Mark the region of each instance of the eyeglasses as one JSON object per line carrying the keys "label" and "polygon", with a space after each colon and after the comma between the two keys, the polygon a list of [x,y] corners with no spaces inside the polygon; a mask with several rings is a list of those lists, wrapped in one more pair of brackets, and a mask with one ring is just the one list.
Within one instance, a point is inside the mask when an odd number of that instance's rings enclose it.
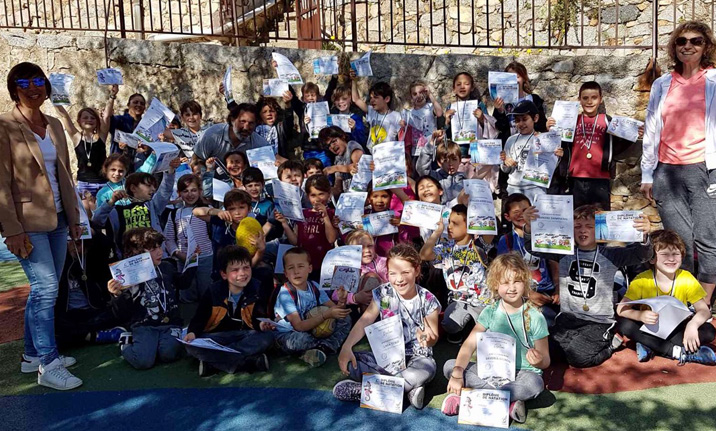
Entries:
{"label": "eyeglasses", "polygon": [[676,38],[675,42],[677,46],[684,46],[689,42],[694,46],[702,46],[706,43],[704,37],[698,36],[700,37],[688,38],[684,37],[680,37]]}
{"label": "eyeglasses", "polygon": [[46,86],[46,80],[43,76],[30,79],[20,79],[14,80],[17,86],[22,89],[28,89],[31,83],[38,88]]}

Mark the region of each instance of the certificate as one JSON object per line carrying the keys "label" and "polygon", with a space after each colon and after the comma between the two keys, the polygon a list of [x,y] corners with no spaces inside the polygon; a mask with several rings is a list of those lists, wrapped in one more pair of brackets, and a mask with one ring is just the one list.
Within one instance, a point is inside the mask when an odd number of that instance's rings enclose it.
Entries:
{"label": "certificate", "polygon": [[365,373],[363,377],[361,391],[361,398],[360,407],[367,408],[392,413],[401,414],[403,410],[404,388],[404,379],[396,377]]}
{"label": "certificate", "polygon": [[370,62],[371,54],[372,51],[367,51],[363,56],[358,59],[351,61],[350,64],[351,69],[355,71],[357,77],[368,77],[373,76],[373,74]]}
{"label": "certificate", "polygon": [[468,143],[477,139],[478,121],[473,112],[478,109],[479,105],[477,100],[467,100],[469,101],[456,102],[452,103],[449,108],[455,111],[450,123],[452,134],[452,140],[456,143]]}
{"label": "certificate", "polygon": [[165,131],[172,120],[176,117],[175,113],[165,106],[162,102],[153,97],[149,107],[143,115],[134,132],[135,134],[146,142],[154,142],[159,140],[159,136]]}
{"label": "certificate", "polygon": [[358,165],[358,172],[352,177],[350,186],[349,190],[351,191],[366,192],[372,179],[372,173],[370,166],[373,161],[373,157],[371,155],[363,154],[359,160]]}
{"label": "certificate", "polygon": [[618,116],[613,116],[608,126],[607,133],[608,133],[635,143],[639,134],[639,128],[644,126],[644,122],[639,121],[628,117]]}
{"label": "certificate", "polygon": [[102,85],[123,85],[123,78],[121,70],[116,68],[107,68],[105,69],[100,69],[96,72],[99,84]]}
{"label": "certificate", "polygon": [[274,274],[284,274],[283,257],[288,250],[295,247],[290,244],[279,244],[278,249],[275,267]]}
{"label": "certificate", "polygon": [[481,332],[477,334],[477,369],[478,377],[484,380],[503,381],[514,381],[516,373],[516,339],[508,335],[496,332]]}
{"label": "certificate", "polygon": [[482,389],[475,389],[463,388],[461,392],[460,406],[458,420],[458,424],[476,425],[488,427],[505,428],[509,428],[509,417],[510,395],[509,391]]}
{"label": "certificate", "polygon": [[303,84],[303,81],[298,71],[292,62],[288,58],[281,54],[274,52],[272,54],[272,58],[276,63],[276,67],[277,73],[279,78],[285,80],[289,84]]}
{"label": "certificate", "polygon": [[492,193],[489,184],[483,180],[464,180],[463,184],[465,192],[469,195],[467,218],[468,233],[482,235],[497,235],[497,223],[495,213],[495,207],[492,198]]}
{"label": "certificate", "polygon": [[492,100],[496,100],[498,98],[502,98],[505,104],[517,104],[519,99],[519,87],[517,74],[505,72],[498,72],[488,71],[488,82],[490,93]]}
{"label": "certificate", "polygon": [[212,178],[212,190],[213,200],[215,200],[223,203],[225,194],[231,190],[232,188],[230,185],[216,178]]}
{"label": "certificate", "polygon": [[153,279],[157,277],[156,271],[150,253],[146,252],[108,265],[113,279],[119,282],[123,287],[127,287],[139,284]]}
{"label": "certificate", "polygon": [[356,293],[360,282],[361,270],[362,269],[348,266],[337,266],[335,267],[330,289],[336,290],[342,288],[351,293]]}
{"label": "certificate", "polygon": [[321,265],[320,286],[323,289],[331,289],[331,280],[332,280],[336,266],[347,266],[360,269],[361,267],[362,255],[362,246],[358,245],[347,245],[345,246],[340,246],[328,251]]}
{"label": "certificate", "polygon": [[152,173],[163,172],[167,171],[171,168],[170,163],[179,156],[180,150],[175,144],[162,142],[149,142],[144,144],[148,146],[154,151],[156,158],[156,162],[152,171]]}
{"label": "certificate", "polygon": [[678,326],[687,318],[691,316],[692,312],[679,300],[669,295],[661,296],[626,302],[626,304],[635,305],[648,305],[652,310],[660,315],[656,324],[643,324],[640,330],[648,334],[653,335],[662,339],[666,339],[674,330]]}
{"label": "certificate", "polygon": [[552,113],[551,117],[555,119],[556,123],[554,127],[561,133],[561,139],[568,142],[573,142],[580,106],[579,102],[563,101],[556,101]]}
{"label": "certificate", "polygon": [[534,137],[523,168],[523,181],[529,183],[545,188],[549,187],[550,182],[559,162],[559,157],[553,153],[561,144],[561,135],[557,132],[547,132]]}
{"label": "certificate", "polygon": [[405,201],[400,224],[424,228],[435,231],[442,217],[443,205],[417,201]]}
{"label": "certificate", "polygon": [[639,242],[643,241],[643,233],[634,228],[634,221],[642,215],[642,211],[598,211],[595,215],[595,229],[596,239],[598,243],[605,243],[610,241],[631,242]]}
{"label": "certificate", "polygon": [[338,60],[337,56],[329,56],[327,57],[321,57],[313,60],[313,70],[315,75],[339,75],[339,69]]}
{"label": "certificate", "polygon": [[231,348],[224,346],[209,338],[196,338],[190,342],[185,341],[181,338],[177,337],[176,340],[182,344],[189,345],[193,347],[211,350],[226,352],[230,353],[241,354],[241,353]]}
{"label": "certificate", "polygon": [[137,149],[140,143],[144,143],[144,141],[133,133],[126,133],[119,130],[115,130],[113,137],[114,142],[125,144],[133,149]]}
{"label": "certificate", "polygon": [[172,129],[171,133],[174,139],[174,143],[179,146],[182,150],[187,151],[193,151],[194,146],[198,143],[198,137],[199,136],[190,131],[185,129]]}
{"label": "certificate", "polygon": [[381,212],[368,214],[367,214],[362,217],[363,228],[367,231],[374,237],[393,234],[398,232],[398,227],[390,224],[390,220],[394,217],[394,212],[391,210]]}
{"label": "certificate", "polygon": [[310,118],[310,122],[308,125],[311,139],[317,139],[320,131],[328,126],[329,107],[327,102],[322,102],[310,103],[306,104],[306,116]]}
{"label": "certificate", "polygon": [[502,162],[500,158],[500,155],[503,150],[502,141],[498,139],[480,139],[470,143],[470,153],[471,163],[475,164],[490,165],[500,165]]}
{"label": "certificate", "polygon": [[334,126],[338,127],[342,130],[347,133],[351,133],[351,128],[349,122],[351,115],[345,114],[336,114],[328,116],[327,125],[330,126]]}
{"label": "certificate", "polygon": [[531,223],[531,245],[533,251],[569,255],[574,254],[574,231],[573,208],[573,197],[570,195],[539,195],[536,200],[535,205],[539,213],[539,218]]}
{"label": "certificate", "polygon": [[282,97],[284,93],[289,91],[288,82],[282,79],[263,79],[263,95],[267,97]]}
{"label": "certificate", "polygon": [[226,70],[222,81],[224,88],[224,97],[227,104],[231,104],[234,100],[233,95],[233,89],[231,75],[232,71],[232,67],[233,66],[229,65]]}
{"label": "certificate", "polygon": [[365,203],[368,193],[366,192],[348,192],[341,194],[336,205],[335,214],[341,221],[361,222],[365,210]]}
{"label": "certificate", "polygon": [[279,181],[278,179],[273,179],[272,182],[274,194],[274,202],[276,209],[288,219],[298,221],[305,221],[302,209],[300,190],[298,187],[288,183]]}
{"label": "certificate", "polygon": [[[75,186],[75,192],[77,200],[79,212],[80,220],[81,232],[80,239],[91,239],[92,237],[91,224],[90,226],[89,218],[82,203],[81,197],[80,197],[78,189]],[[67,237],[68,241],[72,239],[68,232]]]}
{"label": "certificate", "polygon": [[404,143],[399,141],[387,141],[373,147],[373,153],[374,171],[372,172],[373,184],[373,190],[383,190],[407,187],[407,177],[405,159],[405,150]]}
{"label": "certificate", "polygon": [[250,166],[257,168],[263,173],[265,179],[276,179],[278,178],[275,154],[274,154],[272,146],[266,146],[247,150],[246,153]]}
{"label": "certificate", "polygon": [[52,73],[49,76],[49,80],[51,84],[52,90],[50,97],[53,105],[60,106],[70,106],[70,91],[72,83],[75,78],[72,74]]}
{"label": "certificate", "polygon": [[392,375],[396,375],[406,368],[405,345],[402,322],[400,316],[396,315],[380,320],[366,327],[365,332],[371,347],[371,350],[376,360],[377,365]]}

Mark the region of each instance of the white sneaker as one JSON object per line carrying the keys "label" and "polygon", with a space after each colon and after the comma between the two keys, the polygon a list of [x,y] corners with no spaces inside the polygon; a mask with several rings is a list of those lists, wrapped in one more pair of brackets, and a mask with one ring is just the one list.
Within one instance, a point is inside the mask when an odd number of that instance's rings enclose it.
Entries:
{"label": "white sneaker", "polygon": [[[39,367],[41,362],[39,357],[31,357],[23,354],[21,358],[21,373],[33,373],[38,372]],[[59,357],[64,367],[69,367],[75,365],[77,362],[75,358],[67,356],[60,355]]]}
{"label": "white sneaker", "polygon": [[66,369],[58,357],[46,366],[39,365],[37,384],[59,390],[68,390],[76,388],[82,385],[83,381],[72,374]]}

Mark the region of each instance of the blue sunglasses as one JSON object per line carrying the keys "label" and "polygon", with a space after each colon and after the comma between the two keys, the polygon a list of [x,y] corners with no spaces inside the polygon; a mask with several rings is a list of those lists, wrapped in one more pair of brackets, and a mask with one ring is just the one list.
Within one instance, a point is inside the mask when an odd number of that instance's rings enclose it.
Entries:
{"label": "blue sunglasses", "polygon": [[22,89],[28,89],[31,83],[37,88],[46,86],[46,80],[43,76],[30,79],[20,79],[14,80],[17,86]]}

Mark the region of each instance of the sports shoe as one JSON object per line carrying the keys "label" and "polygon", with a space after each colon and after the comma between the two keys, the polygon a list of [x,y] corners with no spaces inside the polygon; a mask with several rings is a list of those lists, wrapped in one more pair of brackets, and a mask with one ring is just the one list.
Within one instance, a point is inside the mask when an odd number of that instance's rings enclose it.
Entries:
{"label": "sports shoe", "polygon": [[132,332],[122,332],[119,337],[118,342],[121,351],[122,351],[129,345],[133,343],[133,337]]}
{"label": "sports shoe", "polygon": [[463,343],[464,339],[462,334],[463,333],[460,332],[453,334],[447,334],[447,342],[451,344],[459,345]]}
{"label": "sports shoe", "polygon": [[268,358],[266,354],[261,354],[257,355],[250,356],[246,358],[244,366],[242,370],[250,373],[257,372],[265,372],[269,370],[269,362]]}
{"label": "sports shoe", "polygon": [[118,326],[110,329],[97,331],[95,338],[95,343],[102,344],[109,344],[118,342],[122,334],[128,332],[125,328]]}
{"label": "sports shoe", "polygon": [[637,358],[639,362],[646,362],[650,360],[654,355],[653,351],[647,347],[642,344],[637,342],[636,345],[636,350]]}
{"label": "sports shoe", "polygon": [[686,363],[697,363],[705,365],[716,365],[716,355],[713,350],[709,347],[705,346],[701,346],[697,352],[693,354],[683,353],[679,361],[679,365],[682,365]]}
{"label": "sports shoe", "polygon": [[624,340],[619,334],[614,334],[611,340],[610,348],[612,352],[616,352],[623,344]]}
{"label": "sports shoe", "polygon": [[68,390],[76,388],[82,385],[83,381],[70,373],[64,366],[59,358],[57,358],[46,366],[40,365],[38,369],[38,377],[37,381],[39,385],[49,387],[58,390]]}
{"label": "sports shoe", "polygon": [[425,389],[423,386],[418,386],[409,391],[408,395],[408,399],[411,405],[415,408],[419,410],[423,409],[424,405],[424,401]]}
{"label": "sports shoe", "polygon": [[311,349],[306,351],[303,355],[300,356],[300,359],[307,363],[310,366],[314,368],[322,365],[326,362],[327,358],[326,354],[322,351],[318,349]]}
{"label": "sports shoe", "polygon": [[346,379],[339,382],[334,386],[333,390],[333,394],[335,398],[341,401],[356,402],[360,401],[361,397],[361,383]]}
{"label": "sports shoe", "polygon": [[212,366],[208,363],[200,360],[199,363],[199,367],[198,372],[200,377],[207,377],[216,373],[217,369]]}
{"label": "sports shoe", "polygon": [[461,397],[455,394],[449,394],[443,401],[441,409],[442,413],[448,416],[454,416],[459,414],[459,412]]}
{"label": "sports shoe", "polygon": [[[39,367],[41,363],[39,357],[31,357],[23,354],[21,358],[21,373],[33,373],[38,372]],[[75,365],[77,362],[74,357],[60,355],[59,358],[62,363],[63,367],[69,367]]]}
{"label": "sports shoe", "polygon": [[509,415],[515,422],[522,423],[526,422],[527,412],[524,401],[520,400],[511,403],[509,410]]}

